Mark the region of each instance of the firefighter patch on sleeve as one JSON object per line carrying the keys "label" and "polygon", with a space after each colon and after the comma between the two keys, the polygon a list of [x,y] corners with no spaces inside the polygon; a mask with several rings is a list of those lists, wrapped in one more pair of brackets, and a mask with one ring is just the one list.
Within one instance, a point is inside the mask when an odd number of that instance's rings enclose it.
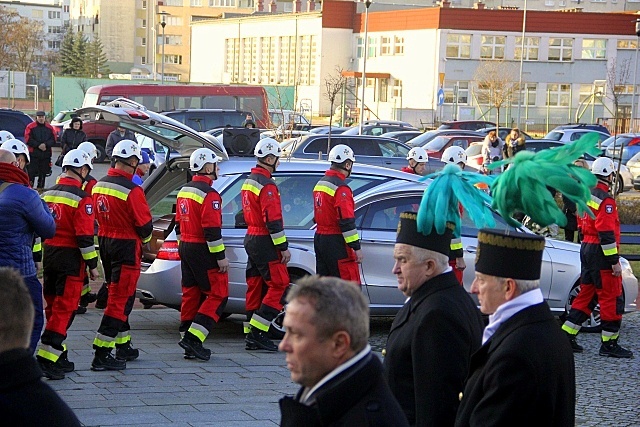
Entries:
{"label": "firefighter patch on sleeve", "polygon": [[93,209],[92,204],[86,204],[85,206],[85,210],[86,214],[91,215],[93,214]]}
{"label": "firefighter patch on sleeve", "polygon": [[213,209],[215,210],[219,210],[220,208],[220,202],[218,201],[213,201],[212,204]]}
{"label": "firefighter patch on sleeve", "polygon": [[613,213],[613,205],[606,205],[605,208],[605,212],[609,214]]}

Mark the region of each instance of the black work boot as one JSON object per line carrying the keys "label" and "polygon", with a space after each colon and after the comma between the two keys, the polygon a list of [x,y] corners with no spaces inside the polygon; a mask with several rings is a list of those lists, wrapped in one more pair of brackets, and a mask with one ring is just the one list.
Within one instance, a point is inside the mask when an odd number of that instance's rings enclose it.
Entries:
{"label": "black work boot", "polygon": [[599,352],[599,356],[604,356],[618,358],[626,358],[628,359],[633,358],[633,354],[631,351],[619,346],[617,340],[611,340],[607,342],[602,342]]}
{"label": "black work boot", "polygon": [[88,307],[79,305],[75,311],[75,314],[85,314],[87,312],[87,308]]}
{"label": "black work boot", "polygon": [[190,350],[186,350],[185,349],[183,358],[186,360],[191,360],[196,358],[196,357]]}
{"label": "black work boot", "polygon": [[89,292],[81,296],[80,300],[79,305],[86,308],[89,304],[95,302],[98,298],[97,294]]}
{"label": "black work boot", "polygon": [[278,347],[272,340],[268,338],[267,333],[261,331],[256,328],[252,327],[251,332],[247,335],[245,339],[246,349],[251,350],[261,349],[269,351],[278,351]]}
{"label": "black work boot", "polygon": [[570,334],[565,332],[565,333],[568,338],[571,347],[574,353],[582,353],[584,349],[582,346],[577,343],[577,335]]}
{"label": "black work boot", "polygon": [[185,350],[185,359],[188,352],[194,357],[201,360],[206,361],[210,360],[211,352],[209,349],[204,348],[202,344],[196,337],[192,337],[188,332],[178,344],[182,348]]}
{"label": "black work boot", "polygon": [[36,357],[43,374],[43,376],[51,380],[60,380],[65,378],[65,374],[59,366],[55,363],[47,359],[40,357]]}
{"label": "black work boot", "polygon": [[129,361],[133,361],[139,357],[139,350],[132,347],[131,343],[130,341],[125,344],[121,346],[116,346],[116,359],[120,360]]}
{"label": "black work boot", "polygon": [[110,351],[100,350],[96,350],[95,356],[92,362],[91,366],[91,370],[95,371],[114,370],[121,370],[126,369],[126,362],[123,360],[117,360],[112,356]]}
{"label": "black work boot", "polygon": [[66,349],[60,356],[57,362],[56,363],[57,367],[63,371],[63,372],[68,373],[73,372],[75,367],[74,363],[68,360],[68,352]]}

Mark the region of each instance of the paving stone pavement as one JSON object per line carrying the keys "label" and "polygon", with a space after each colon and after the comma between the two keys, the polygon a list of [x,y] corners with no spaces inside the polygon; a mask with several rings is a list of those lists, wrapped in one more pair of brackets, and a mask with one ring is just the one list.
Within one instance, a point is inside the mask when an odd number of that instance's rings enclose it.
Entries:
{"label": "paving stone pavement", "polygon": [[[184,360],[178,342],[179,313],[171,309],[155,307],[147,310],[135,307],[130,317],[133,345],[141,350],[140,359],[127,363],[127,369],[120,372],[94,372],[89,369],[93,354],[91,344],[103,312],[90,307],[86,315],[77,316],[68,336],[69,359],[76,363],[76,371],[67,375],[64,380],[48,382],[71,407],[85,426],[127,425],[132,426],[196,426],[265,427],[278,425],[280,417],[277,401],[285,394],[294,394],[299,387],[290,381],[283,354],[245,350],[240,319],[221,322],[207,339],[206,346],[213,351],[210,362]],[[576,426],[640,426],[640,402],[638,390],[640,367],[640,312],[624,316],[621,343],[636,352],[636,359],[618,360],[598,356],[599,334],[580,334],[579,339],[586,351],[575,356],[577,384]],[[370,341],[374,350],[379,351],[383,348],[392,318],[372,319]]]}

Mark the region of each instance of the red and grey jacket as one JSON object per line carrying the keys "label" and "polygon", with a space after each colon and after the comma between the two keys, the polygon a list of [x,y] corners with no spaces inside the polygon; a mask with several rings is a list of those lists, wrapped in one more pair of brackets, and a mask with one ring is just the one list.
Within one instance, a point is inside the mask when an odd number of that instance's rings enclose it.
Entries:
{"label": "red and grey jacket", "polygon": [[251,169],[251,172],[243,184],[241,192],[242,196],[243,210],[245,221],[248,227],[247,234],[252,235],[270,235],[273,243],[276,248],[282,251],[287,250],[288,244],[284,230],[281,202],[278,188],[270,173],[265,168],[258,166]]}
{"label": "red and grey jacket", "polygon": [[42,195],[42,199],[47,203],[56,223],[56,231],[54,237],[45,240],[44,244],[50,246],[79,248],[82,257],[90,269],[97,268],[98,255],[95,250],[94,239],[94,220],[93,201],[90,195],[81,189],[82,184],[73,178],[63,177],[58,183]]}
{"label": "red and grey jacket", "polygon": [[331,169],[326,171],[325,175],[316,185],[313,190],[314,206],[314,219],[317,225],[316,234],[342,234],[346,244],[355,250],[359,250],[361,246],[355,224],[354,205],[353,195],[352,191],[345,181],[345,175],[337,171]]}
{"label": "red and grey jacket", "polygon": [[107,175],[96,183],[92,191],[97,220],[99,226],[98,235],[102,237],[121,239],[139,239],[144,243],[149,242],[153,231],[152,218],[144,193],[143,189],[132,182],[132,175],[116,168],[110,168]]}
{"label": "red and grey jacket", "polygon": [[601,246],[603,254],[608,262],[612,265],[616,264],[619,259],[619,255],[618,248],[620,240],[620,225],[619,218],[615,201],[608,191],[608,184],[598,180],[596,187],[591,190],[591,198],[587,204],[596,217],[593,219],[585,213],[580,219],[580,227],[584,236],[582,242],[586,244],[597,244]]}
{"label": "red and grey jacket", "polygon": [[181,189],[177,196],[176,223],[176,233],[179,241],[194,243],[206,243],[210,253],[214,254],[220,260],[225,258],[225,247],[223,243],[221,231],[222,221],[221,209],[222,201],[218,192],[211,187],[213,180],[207,177],[195,175],[191,182]]}

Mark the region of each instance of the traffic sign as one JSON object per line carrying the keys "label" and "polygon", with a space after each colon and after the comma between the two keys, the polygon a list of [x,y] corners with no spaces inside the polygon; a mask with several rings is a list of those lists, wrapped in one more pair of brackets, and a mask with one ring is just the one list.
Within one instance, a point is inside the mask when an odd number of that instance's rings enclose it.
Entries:
{"label": "traffic sign", "polygon": [[444,95],[444,91],[441,87],[438,91],[437,96],[437,105],[440,106],[444,104],[445,94]]}

